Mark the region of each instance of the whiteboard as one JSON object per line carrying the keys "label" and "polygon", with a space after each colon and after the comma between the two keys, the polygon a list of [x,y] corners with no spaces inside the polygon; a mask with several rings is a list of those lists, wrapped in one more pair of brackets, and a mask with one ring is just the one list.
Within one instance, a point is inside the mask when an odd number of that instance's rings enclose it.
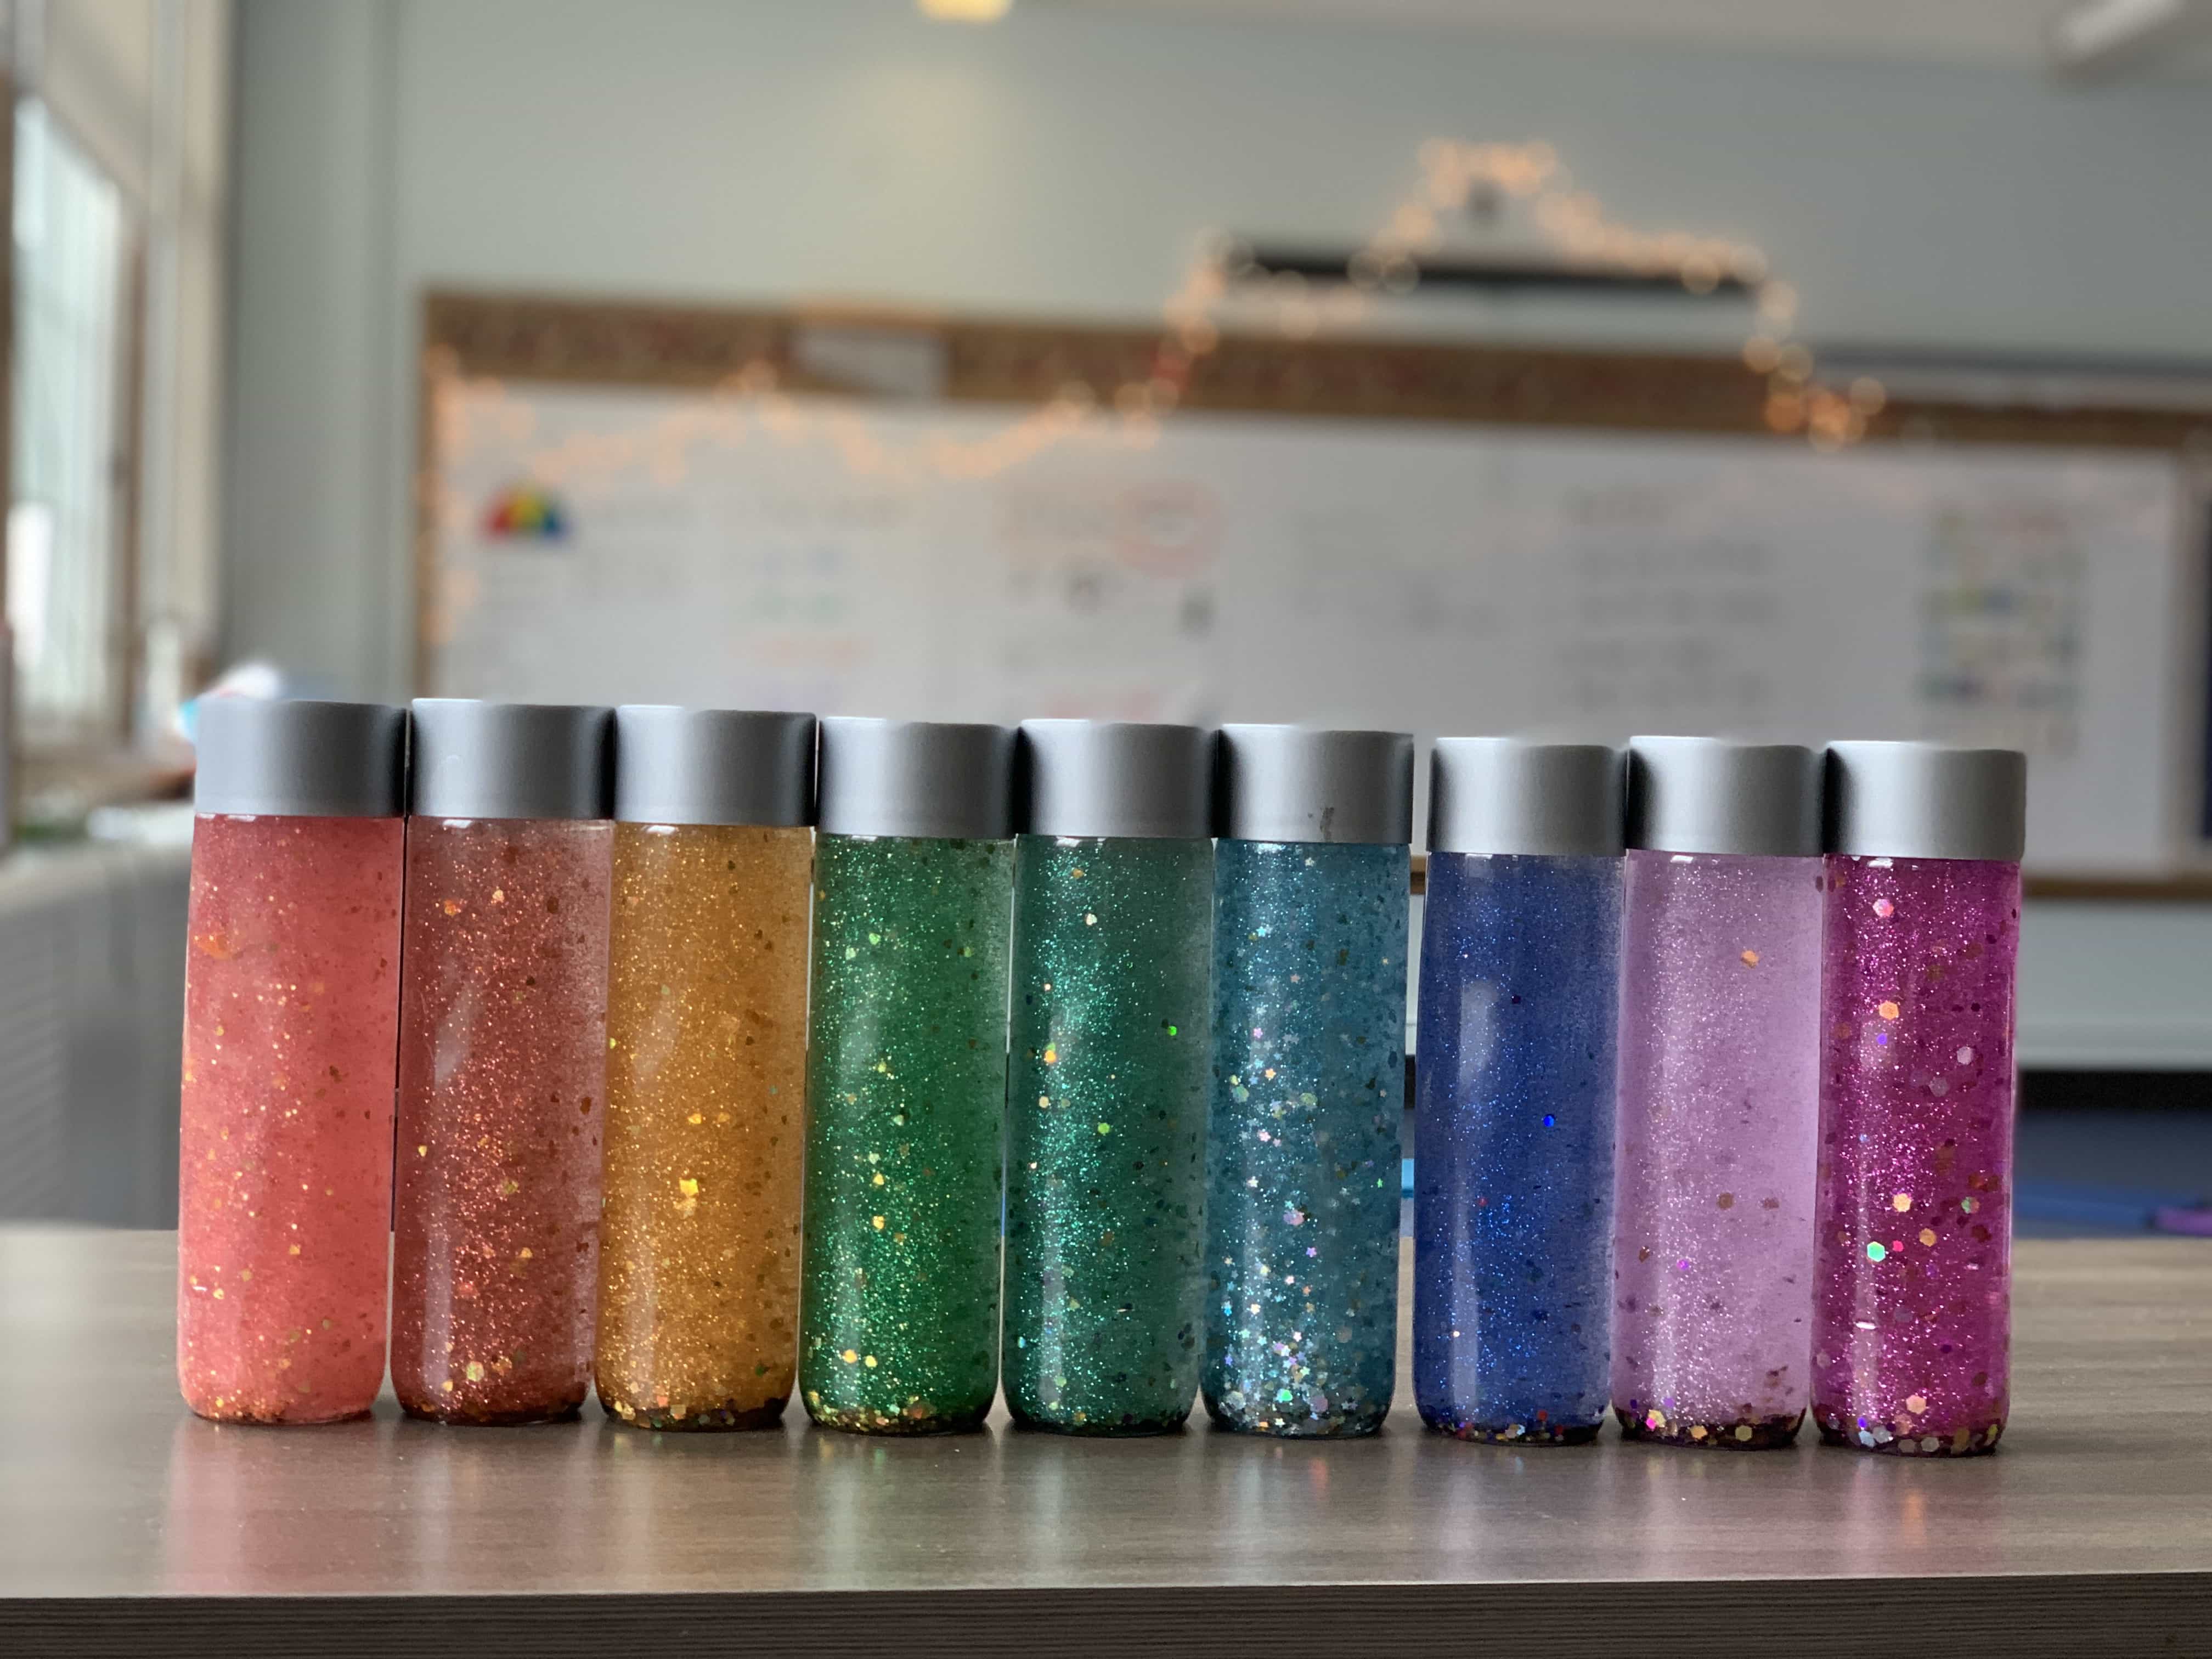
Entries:
{"label": "whiteboard", "polygon": [[1197,720],[1286,720],[1450,732],[1523,732],[1620,740],[1633,732],[1709,732],[1815,742],[1847,734],[2016,744],[2031,752],[2030,862],[2040,870],[2163,870],[2179,850],[2182,477],[2172,458],[2098,450],[1868,446],[1831,455],[1760,439],[1183,413],[1142,428],[1098,418],[1009,441],[1018,412],[997,407],[453,379],[438,389],[424,673],[437,693],[543,701],[664,702],[960,720],[1066,714]]}

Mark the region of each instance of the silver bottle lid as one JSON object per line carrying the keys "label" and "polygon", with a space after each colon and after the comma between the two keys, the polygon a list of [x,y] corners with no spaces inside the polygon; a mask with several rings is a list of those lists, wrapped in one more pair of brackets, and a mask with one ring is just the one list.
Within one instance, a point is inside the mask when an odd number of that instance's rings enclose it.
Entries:
{"label": "silver bottle lid", "polygon": [[404,811],[406,714],[402,708],[380,704],[214,696],[201,699],[197,708],[195,810],[203,814],[293,817],[391,817]]}
{"label": "silver bottle lid", "polygon": [[614,710],[613,764],[614,817],[623,822],[670,824],[799,826],[811,822],[814,805],[816,719],[806,714],[688,708],[665,705],[624,705]]}
{"label": "silver bottle lid", "polygon": [[1072,720],[1032,720],[1018,727],[1015,767],[1016,828],[1024,832],[1058,836],[1200,839],[1212,836],[1212,732],[1196,726]]}
{"label": "silver bottle lid", "polygon": [[1816,856],[1820,851],[1821,760],[1817,751],[1799,745],[1744,744],[1713,737],[1635,737],[1630,743],[1627,771],[1627,844],[1632,848],[1677,853],[1750,856]]}
{"label": "silver bottle lid", "polygon": [[1437,738],[1431,754],[1429,844],[1431,852],[1500,855],[1618,857],[1624,849],[1624,760],[1620,751],[1606,745],[1536,742],[1503,737],[1447,737]]}
{"label": "silver bottle lid", "polygon": [[413,702],[412,812],[418,816],[477,819],[599,819],[611,814],[608,757],[613,711],[605,707],[522,704],[427,697]]}
{"label": "silver bottle lid", "polygon": [[1826,755],[1826,845],[1828,851],[1849,855],[2020,862],[2025,848],[2027,764],[2025,754],[2014,750],[1958,748],[1922,742],[1850,741],[1831,744]]}
{"label": "silver bottle lid", "polygon": [[1408,732],[1320,729],[1287,725],[1239,724],[1222,726],[1217,738],[1215,832],[1226,838],[1273,842],[1407,844],[1411,840],[1413,740]]}
{"label": "silver bottle lid", "polygon": [[821,723],[818,826],[824,834],[939,839],[1005,839],[1012,834],[1011,793],[1014,734],[1000,726],[831,716]]}

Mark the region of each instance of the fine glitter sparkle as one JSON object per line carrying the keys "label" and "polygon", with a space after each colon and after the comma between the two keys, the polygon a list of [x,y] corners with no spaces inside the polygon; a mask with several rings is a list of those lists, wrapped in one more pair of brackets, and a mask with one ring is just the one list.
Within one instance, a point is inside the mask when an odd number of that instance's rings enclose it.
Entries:
{"label": "fine glitter sparkle", "polygon": [[1006,1100],[1006,1004],[1014,854],[1012,842],[823,836],[817,854],[801,1382],[809,1414],[827,1426],[872,1433],[943,1433],[979,1427],[996,1393],[999,1370],[1002,1136]]}
{"label": "fine glitter sparkle", "polygon": [[764,1425],[779,1419],[793,1386],[797,1319],[807,970],[805,946],[813,836],[806,827],[623,824],[615,825],[607,1034],[607,1119],[595,1376],[601,1404],[623,1422],[659,1429],[709,1430]]}
{"label": "fine glitter sparkle", "polygon": [[1018,1422],[1082,1434],[1152,1433],[1176,1427],[1187,1417],[1200,1381],[1206,1279],[1201,1264],[1208,1085],[1213,848],[1209,840],[1082,839],[1023,836],[1017,843],[1009,1101],[1004,1376],[1008,1407]]}
{"label": "fine glitter sparkle", "polygon": [[1622,974],[1612,1395],[1626,1435],[1685,1445],[1758,1449],[1789,1443],[1800,1426],[1808,1392],[1820,969],[1821,861],[1815,858],[1693,856],[1637,850],[1627,854]]}
{"label": "fine glitter sparkle", "polygon": [[180,1152],[177,1372],[185,1401],[198,1414],[230,1422],[327,1422],[367,1413],[383,1379],[403,832],[400,819],[202,816],[195,821],[189,915]]}
{"label": "fine glitter sparkle", "polygon": [[605,1006],[611,825],[603,822],[445,820],[416,817],[409,822],[398,1085],[399,1144],[416,1155],[398,1159],[391,1376],[400,1405],[412,1415],[473,1423],[520,1423],[571,1416],[581,1407],[592,1367],[606,1066]]}
{"label": "fine glitter sparkle", "polygon": [[1413,1361],[1416,1399],[1425,1423],[1464,1438],[1518,1443],[1578,1443],[1595,1437],[1607,1403],[1621,868],[1617,858],[1474,857],[1445,852],[1430,856],[1421,973],[1416,1178]]}
{"label": "fine glitter sparkle", "polygon": [[1271,843],[1224,839],[1217,845],[1214,1048],[1207,1205],[1209,1288],[1204,1399],[1213,1419],[1231,1429],[1291,1437],[1372,1433],[1389,1407],[1395,1381],[1408,854],[1402,846]]}
{"label": "fine glitter sparkle", "polygon": [[[1824,1441],[1902,1455],[1954,1455],[1987,1452],[1996,1445],[2008,1417],[2010,1194],[2014,1102],[2013,1022],[2019,895],[2018,866],[2000,862],[1832,857],[1827,860],[1814,1396],[1814,1419]],[[1899,1197],[1908,1196],[1914,1227],[1908,1232]]]}

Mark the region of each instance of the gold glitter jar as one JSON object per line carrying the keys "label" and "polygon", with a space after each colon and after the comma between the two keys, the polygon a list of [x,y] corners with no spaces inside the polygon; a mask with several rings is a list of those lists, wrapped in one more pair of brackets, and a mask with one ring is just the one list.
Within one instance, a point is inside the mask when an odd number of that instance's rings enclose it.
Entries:
{"label": "gold glitter jar", "polygon": [[708,1430],[769,1425],[780,1418],[793,1384],[798,1309],[815,721],[811,715],[626,707],[617,712],[616,816],[608,1012],[608,1109],[595,1376],[602,1406],[623,1422],[656,1429]]}

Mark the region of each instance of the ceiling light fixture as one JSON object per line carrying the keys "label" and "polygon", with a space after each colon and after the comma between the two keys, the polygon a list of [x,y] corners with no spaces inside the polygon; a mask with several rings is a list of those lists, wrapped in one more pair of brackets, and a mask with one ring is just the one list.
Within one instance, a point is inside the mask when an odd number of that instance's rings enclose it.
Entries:
{"label": "ceiling light fixture", "polygon": [[916,0],[917,7],[922,15],[934,21],[975,23],[986,23],[1001,20],[1011,10],[1012,0]]}

